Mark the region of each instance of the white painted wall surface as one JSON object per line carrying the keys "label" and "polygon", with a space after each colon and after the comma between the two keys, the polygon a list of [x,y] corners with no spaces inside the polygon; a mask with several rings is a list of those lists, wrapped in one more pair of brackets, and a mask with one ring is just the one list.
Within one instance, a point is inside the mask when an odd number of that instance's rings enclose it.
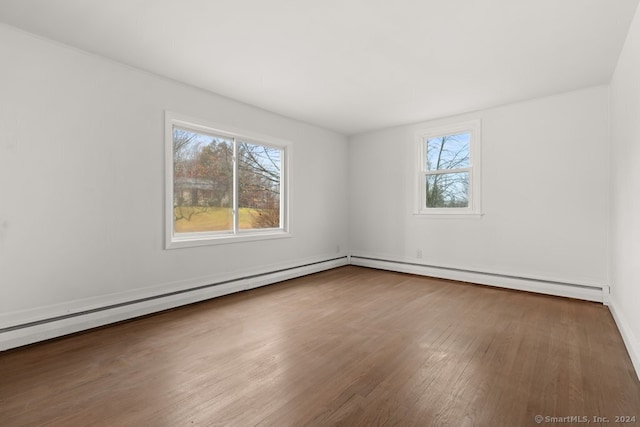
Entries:
{"label": "white painted wall surface", "polygon": [[[587,89],[430,122],[404,126],[353,136],[349,140],[350,248],[352,253],[469,270],[597,286],[607,285],[608,191],[608,90],[606,86]],[[480,219],[439,219],[413,215],[415,162],[414,157],[414,135],[417,130],[477,118],[482,119],[482,200],[484,216]],[[417,249],[422,251],[422,259],[417,258]]]}
{"label": "white painted wall surface", "polygon": [[[13,321],[28,321],[43,315],[54,315],[201,284],[335,256],[337,245],[346,251],[347,239],[346,137],[286,118],[132,68],[0,25],[0,246],[0,319],[5,327]],[[163,232],[164,228],[164,109],[293,142],[291,238],[186,249],[164,250]]]}
{"label": "white painted wall surface", "polygon": [[611,306],[628,348],[638,374],[640,377],[640,8],[635,16],[611,83],[611,257]]}

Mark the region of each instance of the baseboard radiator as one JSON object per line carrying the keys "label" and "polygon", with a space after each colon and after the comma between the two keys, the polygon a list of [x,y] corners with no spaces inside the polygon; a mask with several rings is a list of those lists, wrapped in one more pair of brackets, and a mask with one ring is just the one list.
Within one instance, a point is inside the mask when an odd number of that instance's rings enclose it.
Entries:
{"label": "baseboard radiator", "polygon": [[[609,286],[596,286],[498,274],[437,266],[373,256],[351,255],[313,261],[260,273],[237,277],[159,294],[96,307],[88,309],[47,316],[35,316],[31,319],[22,318],[16,322],[7,321],[5,316],[4,322],[0,323],[0,351],[6,350],[150,314],[177,307],[271,284],[351,264],[357,266],[472,283],[598,302],[609,305]],[[612,314],[621,332],[639,378],[640,378],[640,352],[636,348],[636,342],[630,328],[611,305]]]}
{"label": "baseboard radiator", "polygon": [[606,304],[608,300],[608,286],[596,286],[515,276],[483,272],[415,263],[409,261],[388,259],[372,256],[350,255],[350,264],[358,266],[452,280],[518,290],[598,302]]}
{"label": "baseboard radiator", "polygon": [[343,266],[349,264],[347,255],[256,274],[206,284],[117,303],[45,317],[32,316],[35,318],[14,322],[5,320],[0,326],[0,351],[6,350],[102,326],[194,303],[295,278]]}
{"label": "baseboard radiator", "polygon": [[181,306],[267,285],[350,264],[359,266],[486,285],[605,303],[608,301],[608,286],[601,287],[520,277],[427,265],[405,261],[358,255],[345,256],[338,257],[309,262],[257,274],[248,275],[125,301],[91,308],[45,316],[34,316],[14,322],[6,320],[0,324],[0,351],[22,346],[146,315]]}

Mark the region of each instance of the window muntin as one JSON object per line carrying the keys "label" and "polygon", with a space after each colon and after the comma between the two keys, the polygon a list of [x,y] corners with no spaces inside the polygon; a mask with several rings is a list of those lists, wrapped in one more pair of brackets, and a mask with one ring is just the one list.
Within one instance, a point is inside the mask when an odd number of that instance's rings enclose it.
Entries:
{"label": "window muntin", "polygon": [[177,119],[173,113],[167,113],[167,228],[167,248],[287,236],[286,218],[286,185],[285,176],[288,144],[259,137],[216,129],[199,123]]}
{"label": "window muntin", "polygon": [[417,138],[419,158],[418,171],[418,195],[416,199],[416,213],[423,214],[480,214],[480,121],[471,121],[463,124],[427,130],[418,133]]}

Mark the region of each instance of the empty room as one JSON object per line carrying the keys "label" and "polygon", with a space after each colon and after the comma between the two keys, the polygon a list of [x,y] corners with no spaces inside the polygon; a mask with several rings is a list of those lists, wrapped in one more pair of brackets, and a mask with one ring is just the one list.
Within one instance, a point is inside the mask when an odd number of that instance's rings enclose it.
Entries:
{"label": "empty room", "polygon": [[264,1],[0,0],[0,426],[232,426],[373,425],[426,426],[640,425],[640,13],[637,0]]}

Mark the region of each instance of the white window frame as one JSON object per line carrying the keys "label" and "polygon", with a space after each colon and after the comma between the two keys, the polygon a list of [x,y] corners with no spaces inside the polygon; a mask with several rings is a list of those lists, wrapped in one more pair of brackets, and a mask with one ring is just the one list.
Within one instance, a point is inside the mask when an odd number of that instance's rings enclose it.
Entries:
{"label": "white window frame", "polygon": [[[165,111],[165,248],[170,249],[223,244],[270,239],[286,238],[291,237],[289,212],[290,200],[289,181],[292,146],[290,142],[258,134],[253,132],[221,125],[169,111]],[[186,130],[233,139],[240,139],[245,142],[282,149],[280,191],[280,227],[276,228],[243,230],[238,228],[237,210],[237,193],[236,184],[237,166],[234,152],[234,178],[233,227],[231,231],[222,231],[183,233],[174,233],[174,209],[173,132],[175,127]]]}
{"label": "white window frame", "polygon": [[[430,127],[416,132],[416,158],[415,201],[414,214],[430,217],[463,218],[478,218],[482,217],[481,202],[481,183],[482,179],[481,170],[481,120],[477,119],[448,125]],[[426,199],[425,182],[427,175],[433,174],[433,170],[428,172],[426,163],[427,151],[426,143],[427,139],[441,136],[459,134],[462,133],[470,133],[470,163],[468,167],[450,171],[455,172],[465,171],[469,172],[469,184],[468,207],[460,208],[426,208]]]}

